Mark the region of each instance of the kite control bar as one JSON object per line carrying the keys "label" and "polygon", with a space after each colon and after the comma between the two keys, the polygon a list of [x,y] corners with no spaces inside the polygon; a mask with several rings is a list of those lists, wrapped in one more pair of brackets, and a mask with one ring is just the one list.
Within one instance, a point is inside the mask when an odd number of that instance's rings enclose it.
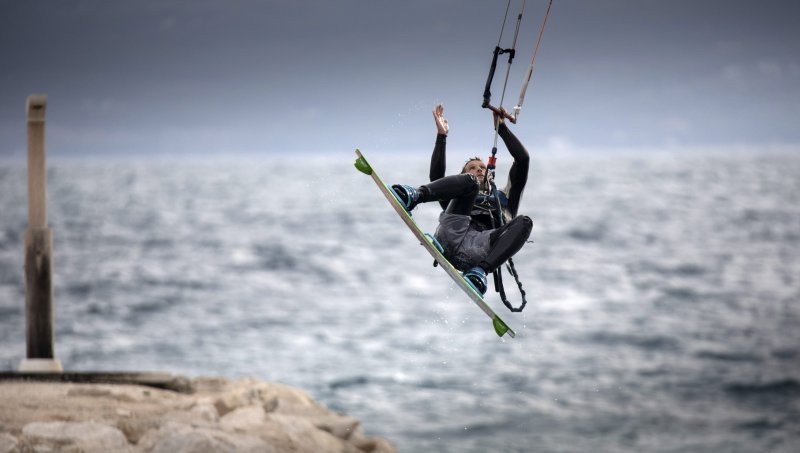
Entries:
{"label": "kite control bar", "polygon": [[499,116],[506,118],[513,123],[516,124],[516,117],[511,115],[502,109],[491,105],[491,87],[497,64],[498,56],[504,54],[508,54],[508,64],[510,68],[516,52],[514,48],[504,49],[498,46],[496,46],[493,52],[493,56],[483,95],[483,99],[482,108],[487,108],[489,109]]}
{"label": "kite control bar", "polygon": [[500,108],[491,105],[491,87],[497,64],[498,56],[505,53],[509,54],[508,63],[510,66],[516,53],[514,48],[507,49],[503,49],[498,46],[496,46],[494,51],[489,73],[484,91],[483,98],[482,108],[487,108],[489,109],[499,116],[506,118],[513,123],[516,124],[516,117],[509,114]]}
{"label": "kite control bar", "polygon": [[511,64],[515,55],[515,49],[503,49],[497,45],[493,52],[493,56],[483,96],[483,102],[482,107],[487,109],[490,105],[491,93],[491,86],[496,69],[498,56],[505,53],[509,53],[508,63]]}
{"label": "kite control bar", "polygon": [[516,110],[514,115],[510,114],[509,112],[504,109],[500,108],[488,104],[483,106],[483,108],[487,108],[493,112],[497,115],[509,120],[511,123],[516,124]]}

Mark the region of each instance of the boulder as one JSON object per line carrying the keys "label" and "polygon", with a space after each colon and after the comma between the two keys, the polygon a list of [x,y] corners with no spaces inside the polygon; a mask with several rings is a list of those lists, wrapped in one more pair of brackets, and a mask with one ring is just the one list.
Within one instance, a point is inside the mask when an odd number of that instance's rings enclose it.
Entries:
{"label": "boulder", "polygon": [[16,453],[20,451],[17,440],[15,437],[5,433],[0,433],[0,453]]}
{"label": "boulder", "polygon": [[201,427],[195,427],[176,422],[167,422],[158,429],[147,432],[142,438],[137,446],[137,451],[157,453],[197,453],[216,452],[270,453],[278,451],[261,439],[253,436],[239,434],[233,435],[217,429]]}
{"label": "boulder", "polygon": [[256,430],[264,424],[266,420],[266,413],[264,409],[261,405],[253,405],[239,408],[227,414],[220,419],[221,427],[227,431],[234,432],[247,432],[251,430]]}
{"label": "boulder", "polygon": [[101,384],[50,382],[0,381],[0,453],[24,451],[94,452],[204,452],[209,451],[296,452],[391,453],[395,451],[387,440],[366,436],[358,419],[337,413],[315,401],[306,392],[284,385],[264,382],[253,379],[199,378],[187,381],[193,392],[187,393],[130,384]]}
{"label": "boulder", "polygon": [[119,429],[102,423],[92,422],[57,422],[33,422],[28,424],[23,428],[22,433],[26,441],[32,445],[60,449],[68,449],[73,448],[88,453],[96,452],[98,453],[111,451],[120,452],[132,451],[125,436]]}

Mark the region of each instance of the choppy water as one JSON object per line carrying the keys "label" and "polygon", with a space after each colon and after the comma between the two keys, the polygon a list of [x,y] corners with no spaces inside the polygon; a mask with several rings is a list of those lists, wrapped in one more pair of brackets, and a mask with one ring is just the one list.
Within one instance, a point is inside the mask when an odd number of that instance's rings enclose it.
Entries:
{"label": "choppy water", "polygon": [[[252,376],[299,386],[330,407],[361,418],[369,434],[386,436],[403,451],[800,452],[800,155],[589,157],[535,159],[521,210],[535,219],[533,240],[515,259],[531,301],[523,314],[508,314],[493,293],[489,300],[518,332],[517,339],[498,340],[485,316],[467,300],[417,244],[368,179],[351,168],[353,159],[344,153],[335,158],[301,158],[290,167],[273,168],[268,161],[105,162],[101,161],[52,161],[49,178],[50,223],[55,237],[56,354],[69,370],[149,370],[195,375]],[[24,331],[23,236],[27,223],[25,166],[5,161],[0,168],[0,369],[14,370],[25,353]],[[425,156],[409,163],[378,154],[369,157],[387,181],[418,182],[427,175]],[[432,231],[438,209],[430,204],[414,215]]]}

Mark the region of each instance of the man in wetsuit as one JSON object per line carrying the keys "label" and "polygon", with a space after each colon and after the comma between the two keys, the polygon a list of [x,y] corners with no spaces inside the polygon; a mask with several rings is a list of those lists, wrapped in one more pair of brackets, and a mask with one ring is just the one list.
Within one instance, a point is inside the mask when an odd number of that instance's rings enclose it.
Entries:
{"label": "man in wetsuit", "polygon": [[[439,201],[444,211],[440,214],[438,227],[435,236],[444,249],[444,255],[483,295],[487,287],[486,275],[495,270],[522,248],[529,236],[532,228],[532,220],[526,216],[516,216],[529,168],[529,154],[521,143],[505,124],[502,116],[494,115],[494,125],[514,160],[506,187],[498,193],[501,206],[500,211],[487,179],[486,164],[479,158],[473,158],[467,161],[459,175],[445,176],[446,137],[449,131],[449,125],[443,114],[444,107],[440,104],[433,111],[437,129],[437,136],[431,160],[430,173],[431,182],[416,188],[406,185],[395,185],[391,187],[409,213],[419,203]],[[505,222],[501,227],[500,218],[501,214]]]}

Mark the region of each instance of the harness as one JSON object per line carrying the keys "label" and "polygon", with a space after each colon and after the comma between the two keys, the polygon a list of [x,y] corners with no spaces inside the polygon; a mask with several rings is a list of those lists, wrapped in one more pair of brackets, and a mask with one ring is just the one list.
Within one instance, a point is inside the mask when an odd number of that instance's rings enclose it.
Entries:
{"label": "harness", "polygon": [[497,197],[492,193],[481,193],[477,195],[470,214],[472,217],[477,216],[483,216],[492,220],[485,223],[485,229],[492,229],[500,222],[500,218],[508,205],[508,200],[504,193],[498,191],[498,194],[500,203],[500,207],[498,210]]}

